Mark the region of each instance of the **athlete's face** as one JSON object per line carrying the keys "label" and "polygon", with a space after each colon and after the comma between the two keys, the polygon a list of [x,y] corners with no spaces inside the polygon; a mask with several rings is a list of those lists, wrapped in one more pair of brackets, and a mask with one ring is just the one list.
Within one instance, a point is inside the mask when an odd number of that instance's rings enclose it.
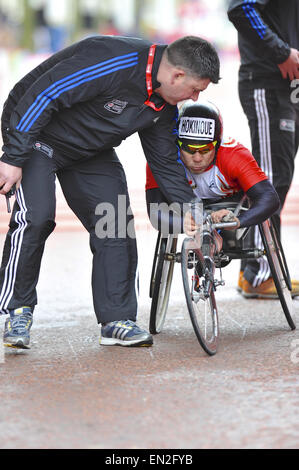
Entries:
{"label": "athlete's face", "polygon": [[198,174],[202,173],[210,166],[214,159],[215,155],[215,147],[210,150],[209,149],[205,152],[198,150],[193,154],[189,153],[185,150],[181,149],[181,158],[186,167],[190,170],[191,173]]}
{"label": "athlete's face", "polygon": [[199,96],[200,92],[204,91],[210,83],[210,79],[198,79],[188,75],[182,72],[177,72],[168,77],[170,79],[161,84],[161,86],[156,91],[166,102],[172,105],[176,105],[180,102],[186,100],[191,99],[196,102]]}

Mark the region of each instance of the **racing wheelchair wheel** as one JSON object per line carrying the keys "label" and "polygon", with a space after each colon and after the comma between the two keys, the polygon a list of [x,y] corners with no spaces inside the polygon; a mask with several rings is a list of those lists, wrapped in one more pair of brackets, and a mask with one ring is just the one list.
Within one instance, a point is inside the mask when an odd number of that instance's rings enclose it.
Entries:
{"label": "racing wheelchair wheel", "polygon": [[291,281],[283,249],[281,244],[273,221],[270,219],[262,223],[259,228],[265,251],[271,272],[280,302],[287,321],[293,331],[296,327],[293,317],[294,316],[291,292]]}
{"label": "racing wheelchair wheel", "polygon": [[219,339],[218,320],[218,315],[214,291],[213,276],[207,265],[200,249],[197,249],[193,238],[186,238],[182,243],[181,262],[182,276],[184,289],[188,310],[195,333],[200,344],[206,353],[213,356],[217,351]]}
{"label": "racing wheelchair wheel", "polygon": [[177,243],[177,239],[173,234],[166,237],[162,237],[159,231],[153,264],[150,289],[150,297],[152,297],[149,326],[150,333],[155,334],[161,332],[165,321],[168,306],[174,267]]}

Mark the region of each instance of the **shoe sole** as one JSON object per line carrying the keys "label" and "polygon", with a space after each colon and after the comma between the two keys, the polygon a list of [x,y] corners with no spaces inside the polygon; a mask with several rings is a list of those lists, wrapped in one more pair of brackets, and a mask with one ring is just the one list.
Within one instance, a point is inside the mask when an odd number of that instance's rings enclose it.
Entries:
{"label": "shoe sole", "polygon": [[6,347],[12,348],[23,349],[30,349],[30,347],[29,342],[27,345],[22,338],[18,338],[16,341],[15,339],[9,342],[9,340],[3,341],[3,345]]}
{"label": "shoe sole", "polygon": [[[270,295],[263,294],[246,293],[240,289],[240,291],[243,297],[246,298],[250,298],[267,299],[278,300],[279,298],[280,297],[276,294],[268,294]],[[292,299],[299,296],[299,294],[291,294]]]}
{"label": "shoe sole", "polygon": [[125,341],[114,338],[100,338],[99,343],[101,345],[113,346],[113,345],[129,347],[131,346],[134,347],[148,347],[152,346],[153,342],[152,340],[145,340]]}
{"label": "shoe sole", "polygon": [[279,299],[278,295],[274,294],[268,294],[270,295],[262,294],[247,293],[243,291],[241,293],[244,298],[249,298],[266,299],[273,299],[271,300],[277,299],[275,300]]}

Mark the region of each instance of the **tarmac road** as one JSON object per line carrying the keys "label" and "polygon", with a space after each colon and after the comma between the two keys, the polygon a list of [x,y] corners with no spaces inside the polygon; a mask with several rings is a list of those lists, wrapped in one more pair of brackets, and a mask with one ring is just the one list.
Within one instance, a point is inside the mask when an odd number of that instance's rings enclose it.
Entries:
{"label": "tarmac road", "polygon": [[[0,426],[2,449],[182,449],[299,448],[298,405],[299,333],[289,329],[278,301],[245,300],[235,290],[239,264],[236,260],[223,270],[226,286],[218,288],[217,293],[221,338],[219,353],[209,358],[201,349],[193,331],[185,304],[179,264],[176,267],[168,314],[163,332],[155,336],[153,348],[127,348],[98,346],[98,329],[92,309],[90,283],[91,258],[86,233],[58,233],[51,235],[47,245],[39,285],[39,301],[32,330],[32,349],[27,351],[4,349],[0,366],[1,389]],[[148,328],[149,308],[148,286],[156,232],[138,232],[141,281],[139,324]],[[293,277],[299,278],[299,256],[297,247],[298,227],[287,226],[284,230],[284,245]],[[299,324],[299,300],[294,300],[296,319]]]}

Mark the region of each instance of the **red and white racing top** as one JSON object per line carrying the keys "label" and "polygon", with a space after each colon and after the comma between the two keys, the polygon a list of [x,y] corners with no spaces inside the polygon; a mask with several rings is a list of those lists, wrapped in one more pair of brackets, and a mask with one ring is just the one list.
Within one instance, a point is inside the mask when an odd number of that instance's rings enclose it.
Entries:
{"label": "red and white racing top", "polygon": [[[230,196],[235,193],[241,190],[246,192],[257,183],[268,178],[259,166],[249,150],[232,138],[222,141],[217,153],[216,159],[202,174],[193,174],[186,167],[186,173],[189,183],[197,197],[201,199],[206,199],[224,197]],[[146,190],[159,187],[158,186],[147,163],[146,178]]]}

